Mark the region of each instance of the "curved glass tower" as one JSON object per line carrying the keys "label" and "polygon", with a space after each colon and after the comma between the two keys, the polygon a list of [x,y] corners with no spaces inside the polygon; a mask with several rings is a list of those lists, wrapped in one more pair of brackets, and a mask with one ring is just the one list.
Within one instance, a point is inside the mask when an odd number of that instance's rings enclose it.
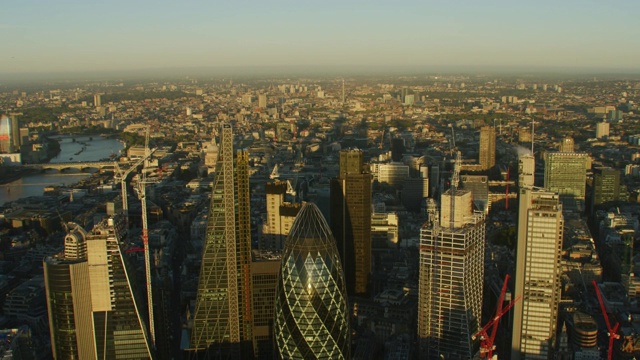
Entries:
{"label": "curved glass tower", "polygon": [[334,238],[326,221],[315,204],[306,203],[299,212],[288,235],[282,260],[276,296],[275,335],[279,358],[286,359],[350,359],[350,332],[346,290],[343,270]]}

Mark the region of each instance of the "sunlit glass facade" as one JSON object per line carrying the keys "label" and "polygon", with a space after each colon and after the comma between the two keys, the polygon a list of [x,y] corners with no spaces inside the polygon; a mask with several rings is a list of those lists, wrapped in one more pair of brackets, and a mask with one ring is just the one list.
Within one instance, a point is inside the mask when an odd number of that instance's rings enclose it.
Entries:
{"label": "sunlit glass facade", "polygon": [[343,270],[333,236],[324,218],[316,205],[308,203],[303,206],[295,220],[285,245],[284,255],[282,260],[276,296],[275,335],[279,358],[286,359],[350,359],[350,337],[346,289]]}

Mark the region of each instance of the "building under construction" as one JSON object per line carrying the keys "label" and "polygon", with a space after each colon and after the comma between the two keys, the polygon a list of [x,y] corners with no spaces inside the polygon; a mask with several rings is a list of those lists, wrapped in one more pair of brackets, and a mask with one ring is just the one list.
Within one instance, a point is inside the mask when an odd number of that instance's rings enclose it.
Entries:
{"label": "building under construction", "polygon": [[474,211],[471,192],[453,188],[441,195],[441,208],[438,212],[435,202],[431,201],[428,206],[430,218],[423,226],[420,233],[418,332],[421,359],[460,358],[473,358],[479,347],[479,343],[470,339],[480,328],[482,311],[485,235],[485,216],[483,212]]}

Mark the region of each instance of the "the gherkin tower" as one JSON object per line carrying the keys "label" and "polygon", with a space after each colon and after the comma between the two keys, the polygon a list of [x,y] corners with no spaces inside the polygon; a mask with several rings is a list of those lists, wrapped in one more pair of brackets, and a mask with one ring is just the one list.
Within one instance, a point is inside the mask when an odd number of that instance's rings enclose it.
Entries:
{"label": "the gherkin tower", "polygon": [[282,260],[276,296],[276,307],[274,335],[278,349],[278,357],[284,359],[350,359],[350,336],[347,297],[343,270],[334,238],[326,221],[315,204],[306,203],[299,212],[288,235]]}

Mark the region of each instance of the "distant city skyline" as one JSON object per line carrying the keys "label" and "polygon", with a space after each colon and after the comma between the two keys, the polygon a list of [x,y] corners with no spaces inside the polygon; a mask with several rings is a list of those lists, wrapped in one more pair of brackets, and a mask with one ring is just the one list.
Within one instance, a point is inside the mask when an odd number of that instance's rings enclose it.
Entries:
{"label": "distant city skyline", "polygon": [[294,66],[316,68],[362,67],[376,69],[399,67],[439,69],[522,69],[560,69],[568,71],[640,71],[640,26],[633,17],[640,12],[640,3],[634,1],[600,2],[594,1],[530,2],[524,3],[501,1],[439,3],[408,1],[402,3],[353,1],[345,4],[334,0],[313,3],[286,1],[270,2],[214,2],[195,1],[190,3],[138,1],[86,2],[74,0],[47,2],[10,0],[2,6],[3,16],[0,22],[0,74],[67,72],[105,72],[150,69],[241,67],[279,67]]}

